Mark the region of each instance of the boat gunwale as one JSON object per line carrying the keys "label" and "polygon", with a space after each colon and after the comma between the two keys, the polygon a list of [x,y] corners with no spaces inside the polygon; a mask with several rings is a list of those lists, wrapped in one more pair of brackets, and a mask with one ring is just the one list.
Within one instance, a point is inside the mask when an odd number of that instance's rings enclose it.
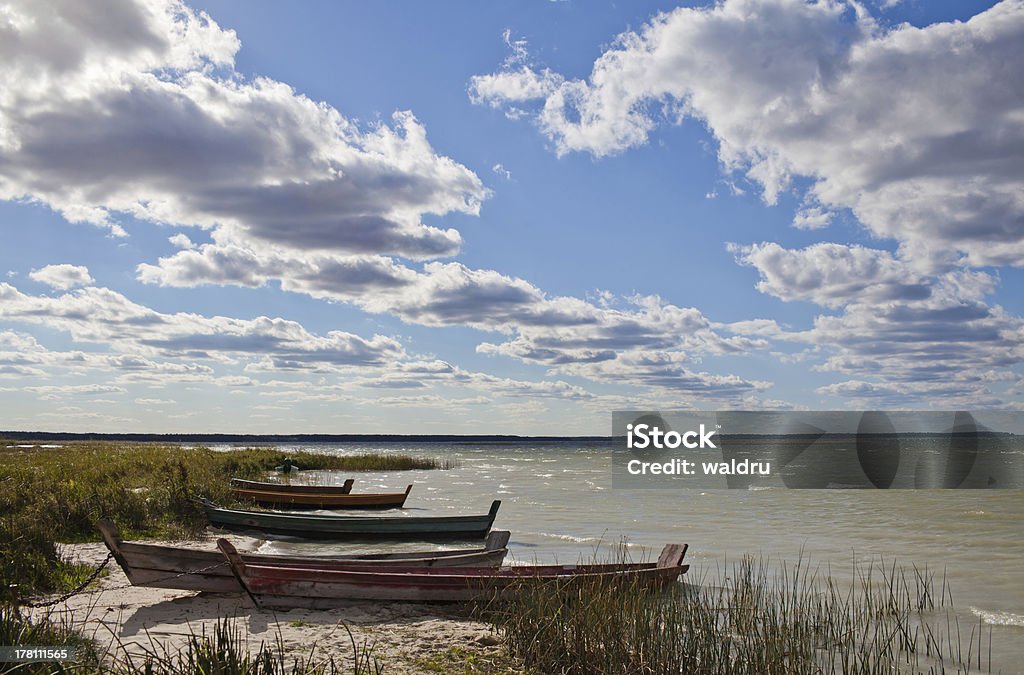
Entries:
{"label": "boat gunwale", "polygon": [[268,489],[296,494],[301,494],[325,492],[332,494],[350,494],[355,481],[351,478],[345,480],[342,485],[319,485],[297,484],[263,481],[257,481],[232,477],[229,482],[230,489]]}
{"label": "boat gunwale", "polygon": [[345,521],[388,522],[403,522],[408,521],[412,523],[429,524],[462,523],[483,522],[489,519],[493,522],[502,500],[493,500],[490,511],[486,514],[450,516],[350,516],[334,514],[294,513],[271,511],[254,511],[226,508],[217,505],[202,498],[201,502],[208,513],[229,514],[239,518],[262,518],[279,519],[284,522],[305,520],[313,522],[320,521],[327,523],[341,523]]}

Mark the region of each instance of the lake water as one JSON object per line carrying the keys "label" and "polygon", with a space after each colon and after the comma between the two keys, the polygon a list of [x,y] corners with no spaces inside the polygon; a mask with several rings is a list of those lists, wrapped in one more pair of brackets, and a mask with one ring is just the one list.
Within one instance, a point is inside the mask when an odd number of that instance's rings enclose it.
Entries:
{"label": "lake water", "polygon": [[[655,559],[663,543],[688,542],[689,579],[717,577],[718,571],[749,553],[767,555],[775,561],[795,562],[800,556],[842,579],[850,579],[854,560],[880,559],[946,571],[964,637],[982,620],[992,628],[993,669],[1005,672],[1024,672],[1024,490],[770,490],[612,489],[610,447],[566,442],[534,445],[526,443],[479,444],[399,443],[280,446],[344,455],[371,451],[408,454],[454,460],[459,465],[449,470],[356,474],[355,491],[402,490],[409,482],[415,485],[402,515],[485,514],[493,498],[503,501],[494,527],[512,531],[510,553],[515,562],[573,562],[591,558],[600,542],[616,544],[625,538],[636,558]],[[353,550],[353,545],[281,541],[265,544],[265,552]],[[302,471],[299,478],[322,481],[335,478]]]}

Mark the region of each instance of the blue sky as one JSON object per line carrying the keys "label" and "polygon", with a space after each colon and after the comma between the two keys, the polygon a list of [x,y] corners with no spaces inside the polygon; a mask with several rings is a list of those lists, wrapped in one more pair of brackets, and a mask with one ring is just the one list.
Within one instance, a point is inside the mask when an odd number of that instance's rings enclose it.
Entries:
{"label": "blue sky", "polygon": [[827,2],[730,0],[719,3],[256,3],[111,0],[86,12],[73,3],[12,3],[0,30],[0,222],[4,244],[0,251],[0,429],[177,432],[606,433],[611,410],[625,408],[1020,408],[1022,403],[1024,220],[1024,84],[1018,46],[1024,34],[1024,5],[1018,2]]}

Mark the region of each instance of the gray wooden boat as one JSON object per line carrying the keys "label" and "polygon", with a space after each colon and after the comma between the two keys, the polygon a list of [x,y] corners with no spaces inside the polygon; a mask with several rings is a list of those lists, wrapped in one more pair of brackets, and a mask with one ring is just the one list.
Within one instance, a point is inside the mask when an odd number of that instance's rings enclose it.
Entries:
{"label": "gray wooden boat", "polygon": [[350,516],[328,514],[243,510],[222,508],[205,499],[200,499],[211,525],[233,531],[254,531],[259,533],[318,539],[385,539],[438,541],[483,538],[490,530],[501,503],[495,499],[486,515],[454,516]]}
{"label": "gray wooden boat", "polygon": [[492,568],[457,568],[357,570],[287,567],[247,563],[226,539],[217,542],[243,587],[260,608],[302,608],[317,609],[343,606],[353,600],[436,602],[461,602],[479,598],[486,600],[536,584],[588,579],[601,582],[631,584],[647,588],[667,588],[690,568],[682,562],[688,547],[684,544],[666,545],[656,563],[625,563],[578,565],[533,565]]}
{"label": "gray wooden boat", "polygon": [[[243,590],[220,551],[213,549],[198,549],[124,541],[115,525],[107,519],[101,519],[98,524],[106,545],[133,585],[151,587],[210,592],[239,592]],[[242,559],[251,564],[357,570],[376,569],[451,567],[498,567],[505,558],[510,533],[503,530],[493,530],[487,537],[482,548],[451,550],[320,556],[296,556],[247,553],[240,554]]]}

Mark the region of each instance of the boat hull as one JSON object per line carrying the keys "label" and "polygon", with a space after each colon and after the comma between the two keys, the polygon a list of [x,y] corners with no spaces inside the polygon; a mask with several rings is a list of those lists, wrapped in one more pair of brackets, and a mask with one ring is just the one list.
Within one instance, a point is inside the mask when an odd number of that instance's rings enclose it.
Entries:
{"label": "boat hull", "polygon": [[[238,592],[243,590],[223,554],[217,550],[207,550],[123,541],[115,526],[108,521],[100,520],[100,527],[104,541],[132,584],[138,586],[209,592]],[[509,532],[496,529],[490,533],[483,548],[446,551],[427,551],[329,556],[286,556],[246,553],[240,556],[246,563],[259,565],[362,569],[460,567],[473,566],[498,567],[506,556]]]}
{"label": "boat hull", "polygon": [[373,509],[402,508],[413,486],[409,485],[404,493],[349,493],[339,494],[304,492],[298,493],[275,491],[264,489],[249,489],[233,487],[232,491],[236,496],[253,501],[260,505],[274,508],[297,509]]}
{"label": "boat hull", "polygon": [[218,546],[224,552],[241,584],[259,607],[279,609],[297,608],[320,609],[339,607],[352,600],[435,602],[463,602],[476,599],[488,599],[534,584],[567,583],[587,579],[613,583],[636,584],[649,588],[664,588],[675,582],[690,567],[681,563],[686,545],[673,545],[673,558],[656,563],[624,565],[532,566],[489,569],[469,568],[382,570],[373,571],[288,568],[249,564],[241,559],[226,540],[218,540]]}
{"label": "boat hull", "polygon": [[294,494],[350,494],[355,479],[347,479],[343,485],[314,485],[294,484],[287,482],[254,481],[236,478],[232,478],[230,482],[232,489],[236,489],[279,492],[284,492]]}
{"label": "boat hull", "polygon": [[299,514],[223,509],[203,500],[203,505],[211,525],[233,531],[254,531],[259,533],[317,539],[381,539],[437,541],[484,538],[490,530],[501,502],[495,499],[488,514],[475,516],[439,516],[435,517],[397,516],[356,517],[313,514]]}

